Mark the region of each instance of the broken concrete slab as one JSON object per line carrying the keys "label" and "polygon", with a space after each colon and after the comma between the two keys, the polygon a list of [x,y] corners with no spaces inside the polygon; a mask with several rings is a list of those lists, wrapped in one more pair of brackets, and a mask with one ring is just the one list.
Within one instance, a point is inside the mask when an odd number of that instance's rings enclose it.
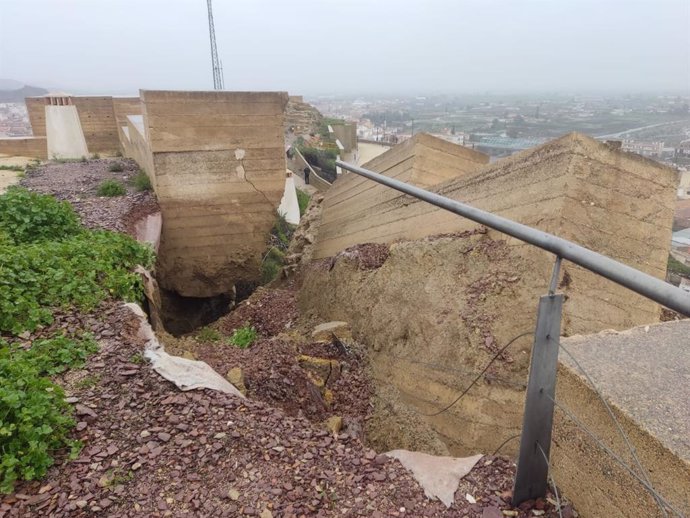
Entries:
{"label": "broken concrete slab", "polygon": [[330,321],[332,322],[323,323],[316,326],[312,332],[312,338],[315,340],[331,340],[334,334],[340,340],[353,338],[350,326],[348,322],[338,321]]}

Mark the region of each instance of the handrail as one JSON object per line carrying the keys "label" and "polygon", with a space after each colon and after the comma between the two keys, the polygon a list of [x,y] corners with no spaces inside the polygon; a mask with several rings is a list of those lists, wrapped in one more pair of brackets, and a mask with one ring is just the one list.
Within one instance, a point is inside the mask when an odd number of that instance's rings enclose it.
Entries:
{"label": "handrail", "polygon": [[335,164],[344,169],[469,219],[538,247],[570,261],[686,316],[690,316],[690,293],[676,287],[645,273],[567,240],[514,221],[388,177],[339,160]]}

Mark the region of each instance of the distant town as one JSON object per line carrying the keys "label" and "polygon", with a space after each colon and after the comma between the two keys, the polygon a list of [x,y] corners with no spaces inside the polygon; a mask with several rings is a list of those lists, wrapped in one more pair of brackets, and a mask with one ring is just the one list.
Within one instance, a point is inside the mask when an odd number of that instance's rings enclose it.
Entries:
{"label": "distant town", "polygon": [[620,141],[624,150],[640,154],[683,169],[690,167],[690,96],[605,96],[583,95],[542,97],[530,96],[467,95],[463,96],[371,97],[347,97],[325,96],[306,99],[327,116],[357,122],[358,139],[392,143],[398,143],[419,132],[427,132],[455,143],[481,150],[496,158],[538,145],[569,132],[578,131],[600,139]]}
{"label": "distant town", "polygon": [[[452,142],[483,151],[496,158],[538,145],[566,133],[577,131],[605,140],[619,140],[623,149],[672,165],[683,171],[690,167],[690,96],[563,96],[543,97],[527,96],[468,95],[464,96],[419,96],[413,97],[323,96],[306,99],[327,117],[340,118],[357,123],[357,135],[359,139],[393,144],[401,142],[418,132],[427,132]],[[21,102],[0,102],[0,137],[18,137],[32,135],[25,104]]]}

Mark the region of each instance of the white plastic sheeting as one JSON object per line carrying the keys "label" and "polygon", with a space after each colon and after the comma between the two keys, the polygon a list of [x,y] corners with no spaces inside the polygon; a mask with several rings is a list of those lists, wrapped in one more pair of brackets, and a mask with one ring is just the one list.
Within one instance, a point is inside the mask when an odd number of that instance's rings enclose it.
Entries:
{"label": "white plastic sheeting", "polygon": [[411,472],[413,476],[424,490],[426,496],[431,499],[438,498],[448,509],[455,500],[455,493],[458,489],[459,481],[471,471],[476,464],[483,456],[481,454],[465,458],[458,458],[442,456],[436,456],[423,453],[404,450],[394,450],[385,454],[390,457],[399,460],[405,468]]}
{"label": "white plastic sheeting", "polygon": [[204,362],[192,360],[180,357],[169,355],[160,344],[147,320],[144,311],[136,304],[128,303],[124,304],[140,319],[139,335],[146,343],[144,356],[150,361],[154,370],[164,378],[173,383],[183,391],[206,388],[235,395],[241,398],[245,397],[233,385]]}
{"label": "white plastic sheeting", "polygon": [[290,172],[286,178],[284,194],[282,198],[278,209],[278,213],[285,218],[287,222],[293,225],[298,225],[300,221],[300,215],[299,206],[294,179]]}

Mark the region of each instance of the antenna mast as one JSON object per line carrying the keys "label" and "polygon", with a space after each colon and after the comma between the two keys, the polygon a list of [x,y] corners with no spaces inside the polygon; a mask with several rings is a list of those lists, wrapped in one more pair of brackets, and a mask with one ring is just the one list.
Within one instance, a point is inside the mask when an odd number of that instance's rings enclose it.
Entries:
{"label": "antenna mast", "polygon": [[219,61],[215,33],[212,9],[212,0],[207,0],[208,14],[209,30],[211,49],[212,67],[214,87],[215,90],[224,90],[224,81],[222,69]]}

